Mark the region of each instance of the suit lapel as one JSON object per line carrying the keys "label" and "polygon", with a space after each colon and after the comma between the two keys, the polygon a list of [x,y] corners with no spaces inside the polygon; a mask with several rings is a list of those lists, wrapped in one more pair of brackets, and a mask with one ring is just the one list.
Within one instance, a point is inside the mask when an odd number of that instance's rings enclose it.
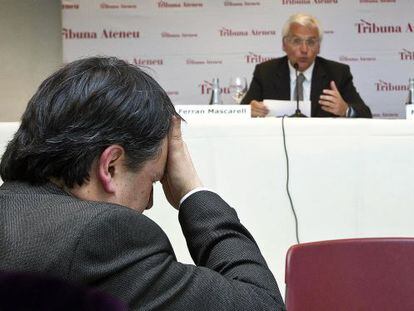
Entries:
{"label": "suit lapel", "polygon": [[318,56],[315,60],[315,66],[312,75],[311,91],[310,95],[311,101],[311,110],[312,108],[311,115],[316,116],[318,115],[317,111],[321,110],[320,106],[318,102],[324,88],[329,84],[329,80],[328,75],[324,68],[321,64]]}
{"label": "suit lapel", "polygon": [[[290,74],[288,64],[288,60],[286,56],[281,59],[280,65],[276,67],[276,73],[275,71],[276,78],[272,80],[274,84],[273,86],[275,90],[277,95],[276,98],[280,98],[282,100],[290,100]],[[288,77],[288,79],[285,78]]]}

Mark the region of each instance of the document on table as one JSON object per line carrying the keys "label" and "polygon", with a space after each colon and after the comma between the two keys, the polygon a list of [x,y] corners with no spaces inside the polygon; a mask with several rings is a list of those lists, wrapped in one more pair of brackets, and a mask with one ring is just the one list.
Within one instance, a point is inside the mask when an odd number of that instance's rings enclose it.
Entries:
{"label": "document on table", "polygon": [[[278,100],[272,100],[265,99],[263,102],[265,106],[270,110],[266,117],[275,117],[290,116],[294,114],[296,110],[297,106],[296,101]],[[311,115],[311,101],[299,101],[299,108],[303,114],[310,118]]]}

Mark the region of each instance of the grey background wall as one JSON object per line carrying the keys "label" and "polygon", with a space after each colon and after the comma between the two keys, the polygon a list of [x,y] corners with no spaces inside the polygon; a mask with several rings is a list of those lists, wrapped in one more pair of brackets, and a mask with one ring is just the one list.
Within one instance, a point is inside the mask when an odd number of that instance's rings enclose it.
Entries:
{"label": "grey background wall", "polygon": [[61,66],[62,60],[61,17],[61,2],[57,0],[0,0],[0,121],[18,121],[28,102],[40,83],[52,72]]}

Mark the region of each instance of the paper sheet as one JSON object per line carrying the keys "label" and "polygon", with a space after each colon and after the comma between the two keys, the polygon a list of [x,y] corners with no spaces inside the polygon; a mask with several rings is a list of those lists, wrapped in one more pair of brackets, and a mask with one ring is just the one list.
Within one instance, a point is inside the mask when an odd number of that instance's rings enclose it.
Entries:
{"label": "paper sheet", "polygon": [[[269,109],[269,114],[265,117],[275,117],[290,116],[294,114],[296,110],[297,105],[296,101],[278,100],[269,100],[265,99],[263,102],[265,106]],[[311,116],[311,101],[299,101],[299,107],[302,113],[303,114],[309,117]]]}

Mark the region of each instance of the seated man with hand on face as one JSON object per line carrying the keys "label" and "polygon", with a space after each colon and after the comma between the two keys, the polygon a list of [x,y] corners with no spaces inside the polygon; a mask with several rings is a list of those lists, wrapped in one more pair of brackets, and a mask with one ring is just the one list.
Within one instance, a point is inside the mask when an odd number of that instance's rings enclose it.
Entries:
{"label": "seated man with hand on face", "polygon": [[[180,126],[181,120],[164,90],[149,76],[137,67],[115,58],[92,57],[70,63],[44,81],[30,101],[22,118],[20,127],[8,145],[0,163],[0,173],[4,183],[0,188],[0,225],[2,229],[0,240],[0,270],[44,273],[59,278],[97,288],[118,298],[135,310],[284,310],[283,302],[275,280],[252,236],[241,224],[234,209],[227,205],[218,195],[203,188],[181,135]],[[195,265],[177,262],[173,249],[166,235],[160,227],[141,213],[152,206],[153,183],[161,181],[166,196],[171,205],[179,211],[179,220]]]}
{"label": "seated man with hand on face", "polygon": [[311,117],[351,117],[372,118],[371,111],[365,104],[355,88],[349,66],[319,57],[320,45],[322,38],[322,31],[317,19],[307,14],[295,14],[290,17],[283,27],[283,49],[287,56],[267,61],[256,66],[249,89],[241,104],[250,104],[252,117],[265,117],[269,111],[263,103],[263,99],[296,100],[296,68],[299,77],[302,81],[302,99],[311,101]]}

